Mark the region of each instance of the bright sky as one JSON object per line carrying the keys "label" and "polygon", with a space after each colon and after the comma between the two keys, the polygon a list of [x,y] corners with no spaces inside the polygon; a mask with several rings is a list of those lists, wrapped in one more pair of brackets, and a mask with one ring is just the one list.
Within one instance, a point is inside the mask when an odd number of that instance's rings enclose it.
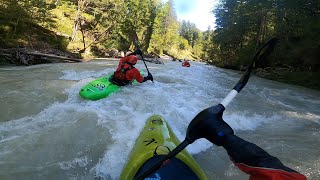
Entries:
{"label": "bright sky", "polygon": [[[211,26],[211,29],[214,29],[215,18],[213,13],[211,12],[216,4],[218,3],[218,0],[173,0],[174,4],[174,7],[179,21],[185,20],[188,21],[188,20],[196,25],[200,30],[204,31],[208,29],[208,26]],[[164,0],[162,1],[166,2],[169,0]]]}

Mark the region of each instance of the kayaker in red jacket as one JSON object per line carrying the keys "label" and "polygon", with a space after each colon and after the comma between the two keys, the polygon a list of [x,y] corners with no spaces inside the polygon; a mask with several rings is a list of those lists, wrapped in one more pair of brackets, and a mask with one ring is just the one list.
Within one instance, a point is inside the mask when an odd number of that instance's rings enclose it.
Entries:
{"label": "kayaker in red jacket", "polygon": [[150,72],[147,77],[143,77],[138,69],[134,67],[138,60],[137,56],[134,55],[138,54],[142,51],[135,51],[135,52],[128,55],[120,59],[119,64],[114,74],[109,80],[111,82],[119,86],[124,86],[131,83],[133,80],[137,80],[140,83],[142,83],[152,79],[152,75]]}
{"label": "kayaker in red jacket", "polygon": [[189,62],[185,60],[182,64],[182,66],[189,67],[190,67],[190,63]]}

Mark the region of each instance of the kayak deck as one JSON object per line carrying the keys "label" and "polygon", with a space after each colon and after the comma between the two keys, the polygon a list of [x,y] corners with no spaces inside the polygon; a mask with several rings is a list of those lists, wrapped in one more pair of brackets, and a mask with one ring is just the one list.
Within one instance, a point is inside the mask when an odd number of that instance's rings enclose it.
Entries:
{"label": "kayak deck", "polygon": [[[109,74],[109,75],[94,80],[89,83],[80,89],[79,94],[82,98],[90,100],[98,100],[106,97],[113,93],[114,93],[120,90],[122,86],[118,86],[110,82],[109,79],[113,74]],[[144,73],[141,69],[140,73],[143,77]],[[131,83],[133,84],[137,84],[137,81],[135,80]]]}
{"label": "kayak deck", "polygon": [[82,88],[81,89],[79,93],[82,98],[92,100],[98,100],[104,98],[108,96],[112,93],[117,92],[120,88],[120,87],[116,85],[109,82],[109,78],[113,75],[112,74],[105,77],[97,78],[99,79],[94,80],[86,85]]}
{"label": "kayak deck", "polygon": [[[166,155],[176,147],[180,142],[171,129],[162,117],[158,115],[153,115],[147,120],[144,128],[139,136],[136,141],[135,145],[132,150],[129,156],[127,163],[123,169],[120,179],[133,179],[139,170],[145,163],[145,162],[154,157],[154,154],[161,155]],[[182,161],[185,165],[189,167],[191,171],[197,175],[199,179],[208,179],[206,175],[199,165],[186,150],[181,151],[176,157],[176,158]]]}

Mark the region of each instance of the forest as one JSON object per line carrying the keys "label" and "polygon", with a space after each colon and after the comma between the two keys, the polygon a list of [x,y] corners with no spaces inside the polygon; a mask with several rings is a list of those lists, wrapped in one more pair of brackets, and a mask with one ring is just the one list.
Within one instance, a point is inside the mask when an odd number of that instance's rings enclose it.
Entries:
{"label": "forest", "polygon": [[272,37],[278,37],[279,43],[269,57],[257,63],[256,75],[320,90],[320,1],[315,0],[219,0],[218,6],[208,5],[212,7],[212,16],[216,17],[216,27],[210,27],[204,32],[200,31],[193,22],[185,21],[178,21],[173,0],[166,2],[159,0],[42,0],[0,0],[0,49],[17,48],[24,48],[37,50],[50,53],[68,53],[75,55],[80,54],[82,58],[104,57],[115,51],[125,51],[134,49],[133,42],[138,39],[144,52],[156,56],[165,54],[175,58],[202,61],[221,67],[239,70],[244,70],[248,61],[257,49],[265,42]]}

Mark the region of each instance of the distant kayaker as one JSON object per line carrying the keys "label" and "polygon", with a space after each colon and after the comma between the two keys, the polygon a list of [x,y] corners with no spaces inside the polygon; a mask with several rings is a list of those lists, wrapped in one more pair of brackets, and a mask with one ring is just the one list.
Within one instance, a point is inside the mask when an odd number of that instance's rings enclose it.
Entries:
{"label": "distant kayaker", "polygon": [[137,63],[138,59],[136,55],[138,54],[142,54],[143,53],[139,50],[136,50],[135,52],[127,54],[128,55],[120,59],[118,66],[114,74],[109,80],[111,82],[119,86],[124,86],[131,83],[133,80],[137,80],[140,83],[142,83],[152,79],[152,75],[150,72],[147,77],[143,77],[140,73],[140,71],[136,68],[133,66]]}
{"label": "distant kayaker", "polygon": [[182,64],[182,66],[189,67],[190,67],[190,63],[189,62],[185,60]]}

